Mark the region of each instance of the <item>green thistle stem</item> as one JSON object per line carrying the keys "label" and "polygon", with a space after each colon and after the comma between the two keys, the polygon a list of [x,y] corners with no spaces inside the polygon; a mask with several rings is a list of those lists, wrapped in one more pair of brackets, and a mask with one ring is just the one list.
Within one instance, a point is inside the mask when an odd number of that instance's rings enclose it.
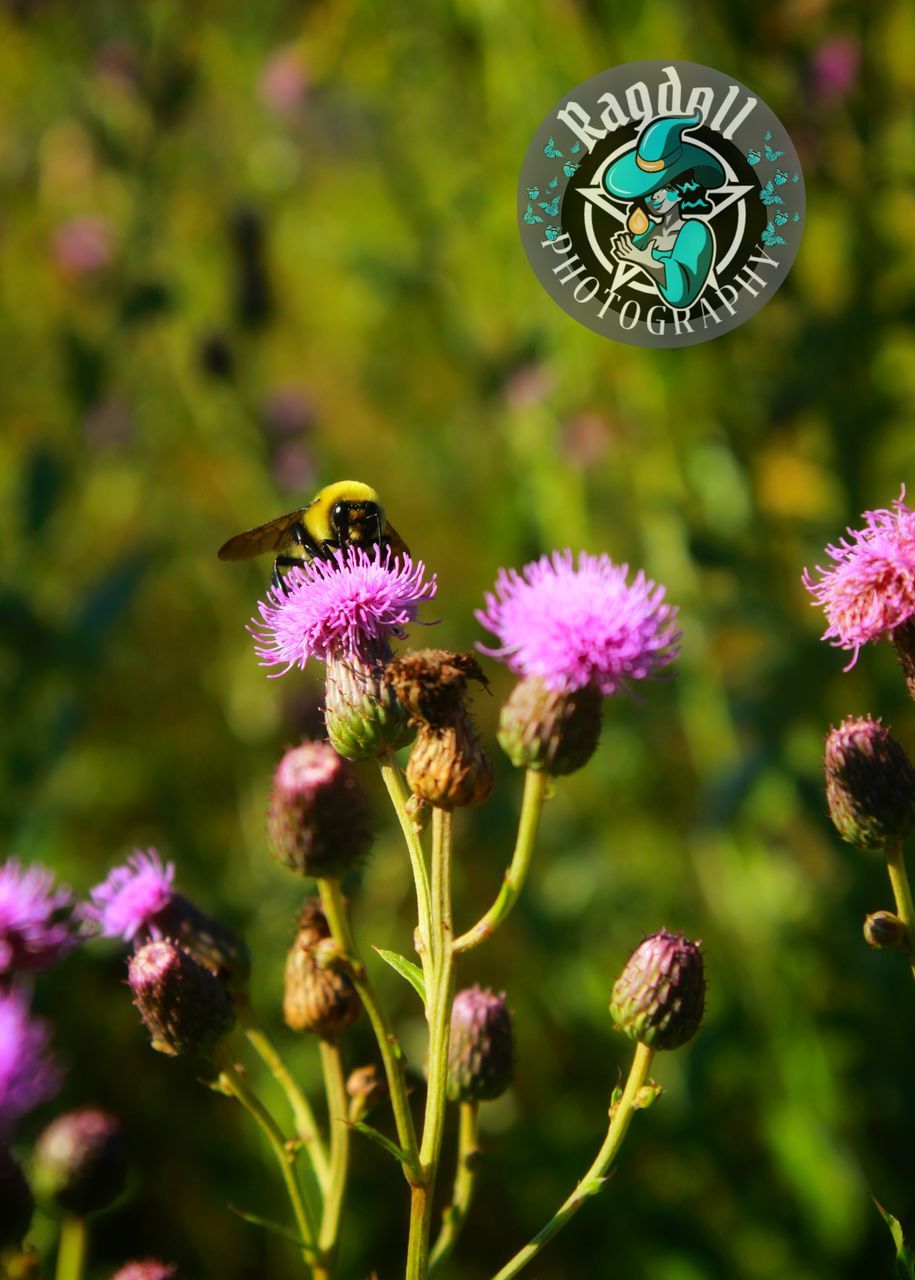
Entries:
{"label": "green thistle stem", "polygon": [[388,752],[379,759],[381,774],[400,824],[408,849],[416,890],[418,913],[419,935],[423,950],[422,958],[425,971],[430,946],[431,894],[428,872],[421,840],[406,810],[407,792],[398,766],[392,752]]}
{"label": "green thistle stem", "polygon": [[85,1218],[71,1216],[64,1219],[61,1230],[55,1276],[57,1280],[82,1280],[88,1244],[88,1232]]}
{"label": "green thistle stem", "polygon": [[895,901],[897,914],[905,926],[909,945],[912,973],[915,978],[915,909],[901,841],[886,851],[887,869]]}
{"label": "green thistle stem", "polygon": [[222,1050],[217,1056],[220,1072],[220,1084],[225,1092],[235,1097],[254,1119],[265,1135],[278,1163],[289,1198],[298,1231],[304,1245],[302,1252],[307,1269],[314,1280],[329,1280],[329,1274],[316,1257],[316,1226],[303,1200],[291,1155],[286,1146],[284,1136],[273,1118],[243,1079],[226,1051]]}
{"label": "green thistle stem", "polygon": [[297,1135],[302,1142],[309,1157],[313,1173],[322,1192],[326,1187],[329,1175],[328,1155],[312,1109],[307,1098],[287,1067],[259,1021],[246,992],[239,994],[236,1001],[238,1021],[248,1040],[286,1095],[292,1111]]}
{"label": "green thistle stem", "polygon": [[339,881],[330,879],[318,879],[318,885],[326,918],[373,1028],[386,1072],[399,1143],[406,1157],[403,1166],[405,1175],[412,1186],[422,1181],[420,1158],[414,1125],[407,1094],[404,1053],[389,1022],[387,1014],[378,998],[361,957],[352,929]]}
{"label": "green thistle stem", "polygon": [[348,1122],[348,1103],[341,1051],[338,1043],[322,1038],[319,1044],[327,1095],[331,1150],[330,1171],[320,1232],[319,1243],[329,1269],[333,1273],[333,1261],[338,1243],[348,1175],[351,1131]]}
{"label": "green thistle stem", "polygon": [[424,1280],[428,1273],[432,1204],[444,1129],[451,1013],[454,993],[454,963],[451,885],[452,814],[435,806],[433,810],[431,903],[432,908],[431,953],[432,985],[428,994],[426,1015],[429,1029],[429,1044],[426,1105],[420,1154],[422,1182],[413,1188],[407,1263],[406,1280]]}
{"label": "green thistle stem", "polygon": [[510,914],[524,887],[530,867],[543,806],[550,783],[550,775],[540,770],[527,770],[515,849],[498,896],[492,906],[474,926],[454,941],[454,952],[461,953],[474,948],[491,936]]}
{"label": "green thistle stem", "polygon": [[467,1218],[474,1194],[477,1169],[480,1155],[478,1133],[479,1104],[475,1101],[466,1101],[460,1105],[460,1115],[456,1173],[451,1202],[444,1212],[441,1230],[431,1252],[428,1273],[430,1277],[436,1275],[453,1251]]}
{"label": "green thistle stem", "polygon": [[589,1198],[598,1193],[626,1135],[633,1116],[638,1108],[638,1095],[647,1080],[654,1051],[638,1042],[622,1097],[612,1112],[612,1119],[604,1142],[595,1160],[574,1191],[544,1228],[494,1276],[492,1280],[512,1280],[546,1245],[567,1223]]}

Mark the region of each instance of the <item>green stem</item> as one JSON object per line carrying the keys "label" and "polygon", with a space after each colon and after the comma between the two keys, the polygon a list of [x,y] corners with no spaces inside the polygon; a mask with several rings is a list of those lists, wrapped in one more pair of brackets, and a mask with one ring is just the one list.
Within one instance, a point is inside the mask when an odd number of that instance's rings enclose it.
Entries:
{"label": "green stem", "polygon": [[423,968],[426,969],[430,940],[431,907],[429,878],[421,839],[406,809],[407,794],[400,771],[392,752],[388,751],[379,761],[382,776],[402,829],[409,853],[416,891],[418,914],[419,937],[422,945]]}
{"label": "green stem", "polygon": [[238,1021],[251,1045],[269,1070],[286,1095],[292,1111],[297,1135],[302,1142],[311,1162],[313,1172],[322,1191],[326,1188],[329,1172],[328,1155],[311,1105],[260,1023],[251,1005],[248,995],[244,993],[237,997]]}
{"label": "green stem", "polygon": [[226,1092],[235,1097],[254,1119],[264,1133],[278,1162],[292,1208],[299,1235],[304,1243],[303,1257],[313,1280],[329,1280],[328,1274],[315,1258],[316,1226],[302,1198],[293,1162],[281,1131],[273,1118],[240,1075],[227,1052],[219,1054],[220,1082]]}
{"label": "green stem", "polygon": [[341,1050],[337,1042],[322,1038],[319,1042],[327,1094],[331,1149],[330,1172],[319,1239],[319,1244],[329,1270],[333,1274],[335,1255],[338,1243],[348,1175],[351,1131],[348,1122],[348,1104]]}
{"label": "green stem", "polygon": [[318,879],[318,886],[329,927],[346,963],[349,973],[372,1025],[383,1061],[393,1109],[399,1144],[405,1155],[404,1172],[411,1185],[422,1181],[419,1152],[413,1120],[408,1101],[404,1054],[387,1017],[387,1013],[378,998],[361,957],[352,929],[339,881],[332,879]]}
{"label": "green stem", "polygon": [[913,975],[915,977],[915,909],[901,841],[886,851],[887,868],[896,906],[896,910],[906,929],[909,946],[910,962]]}
{"label": "green stem", "polygon": [[454,993],[454,963],[451,888],[452,816],[450,812],[436,807],[433,812],[432,869],[432,917],[431,950],[433,983],[427,999],[427,1019],[429,1030],[426,1103],[420,1156],[423,1184],[413,1190],[406,1276],[407,1280],[424,1280],[428,1273],[429,1243],[433,1198],[444,1128],[451,1013]]}
{"label": "green stem", "polygon": [[604,1142],[596,1158],[582,1180],[547,1225],[494,1276],[492,1280],[512,1280],[568,1222],[587,1200],[601,1189],[606,1175],[622,1144],[633,1116],[638,1108],[638,1096],[647,1079],[654,1051],[639,1042],[636,1050],[622,1097],[612,1112],[612,1119]]}
{"label": "green stem", "polygon": [[57,1280],[82,1280],[86,1256],[88,1240],[87,1224],[83,1217],[69,1216],[62,1222],[55,1276]]}
{"label": "green stem", "polygon": [[454,951],[460,953],[472,949],[490,937],[509,915],[522,892],[529,870],[543,806],[550,783],[550,776],[542,771],[527,770],[522,805],[515,848],[510,865],[505,874],[501,889],[493,905],[473,927],[455,940]]}
{"label": "green stem", "polygon": [[431,1252],[428,1273],[431,1278],[437,1273],[453,1251],[467,1218],[473,1197],[480,1154],[479,1148],[478,1129],[479,1104],[474,1101],[461,1102],[456,1174],[451,1202],[444,1212],[441,1230]]}

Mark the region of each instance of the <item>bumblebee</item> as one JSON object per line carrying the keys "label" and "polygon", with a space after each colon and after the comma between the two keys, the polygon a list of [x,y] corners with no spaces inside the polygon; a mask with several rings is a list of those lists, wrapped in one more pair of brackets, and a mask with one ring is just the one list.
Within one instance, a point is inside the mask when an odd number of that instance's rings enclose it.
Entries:
{"label": "bumblebee", "polygon": [[218,551],[219,560],[238,561],[271,551],[275,553],[272,583],[278,589],[283,589],[282,570],[318,559],[330,559],[335,550],[355,546],[368,550],[376,545],[402,556],[409,554],[405,544],[387,520],[377,492],[368,485],[355,481],[340,481],[323,488],[307,506],[233,536]]}

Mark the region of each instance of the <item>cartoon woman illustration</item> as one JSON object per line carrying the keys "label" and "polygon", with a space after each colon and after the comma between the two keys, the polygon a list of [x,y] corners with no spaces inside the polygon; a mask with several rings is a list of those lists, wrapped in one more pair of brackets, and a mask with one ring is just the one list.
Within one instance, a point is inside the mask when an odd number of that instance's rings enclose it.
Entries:
{"label": "cartoon woman illustration", "polygon": [[606,189],[615,199],[632,202],[626,230],[616,234],[610,243],[617,259],[638,264],[649,274],[662,298],[673,308],[688,308],[702,293],[714,261],[715,247],[713,232],[700,217],[713,209],[705,193],[725,183],[725,172],[713,154],[683,139],[683,132],[701,122],[701,113],[690,116],[656,118],[644,128],[634,147],[611,163],[603,178]]}

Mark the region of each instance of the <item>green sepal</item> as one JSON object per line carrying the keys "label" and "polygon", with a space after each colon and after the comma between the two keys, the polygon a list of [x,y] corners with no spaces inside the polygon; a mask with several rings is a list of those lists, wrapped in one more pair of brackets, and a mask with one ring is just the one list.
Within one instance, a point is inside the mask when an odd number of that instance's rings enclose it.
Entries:
{"label": "green sepal", "polygon": [[401,1164],[410,1165],[410,1159],[407,1153],[393,1141],[371,1126],[361,1121],[357,1121],[349,1125],[350,1128],[362,1134],[377,1144]]}
{"label": "green sepal", "polygon": [[421,968],[398,953],[375,946],[373,948],[376,952],[391,968],[412,985],[425,1005],[426,1001],[426,990],[424,977]]}
{"label": "green sepal", "polygon": [[896,1247],[896,1273],[900,1280],[915,1280],[915,1252],[906,1244],[902,1227],[898,1219],[885,1209],[874,1198],[874,1203],[889,1229]]}

